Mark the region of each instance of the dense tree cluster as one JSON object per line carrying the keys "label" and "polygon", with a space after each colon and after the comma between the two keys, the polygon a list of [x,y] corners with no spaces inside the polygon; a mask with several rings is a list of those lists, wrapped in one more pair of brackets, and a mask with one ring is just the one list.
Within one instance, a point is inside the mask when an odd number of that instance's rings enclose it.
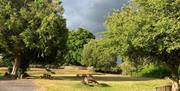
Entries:
{"label": "dense tree cluster", "polygon": [[106,23],[107,28],[106,37],[110,39],[111,39],[112,47],[116,48],[116,50],[121,56],[130,58],[132,60],[136,60],[142,58],[147,58],[150,60],[155,61],[159,61],[164,63],[168,66],[172,73],[170,78],[174,81],[173,86],[173,91],[178,91],[179,87],[179,81],[178,70],[180,62],[180,10],[179,12],[180,8],[179,6],[180,2],[179,0],[134,0],[128,5],[120,10],[115,11],[112,15],[107,18]]}
{"label": "dense tree cluster", "polygon": [[95,39],[95,37],[92,33],[87,30],[82,28],[79,28],[76,30],[69,31],[68,35],[67,48],[67,53],[65,54],[65,58],[66,60],[65,65],[81,65],[81,57],[82,51],[84,47],[84,45],[88,43],[91,39]]}
{"label": "dense tree cluster", "polygon": [[116,58],[117,56],[108,46],[107,40],[101,39],[95,39],[97,40],[92,40],[87,44],[84,46],[84,49],[82,53],[82,60],[81,62],[82,64],[87,66],[91,66],[95,67],[96,70],[106,71],[110,71],[112,67],[115,67],[116,65],[116,60],[117,62]]}
{"label": "dense tree cluster", "polygon": [[43,59],[44,62],[47,61],[49,62],[47,63],[51,63],[59,58],[62,58],[62,55],[66,46],[66,43],[68,31],[66,27],[66,21],[63,17],[63,9],[59,1],[51,0],[0,0],[0,32],[0,51],[3,55],[1,56],[6,57],[10,60],[14,60],[12,75],[16,75],[17,70],[20,66],[23,61],[29,61],[28,58],[33,59]]}

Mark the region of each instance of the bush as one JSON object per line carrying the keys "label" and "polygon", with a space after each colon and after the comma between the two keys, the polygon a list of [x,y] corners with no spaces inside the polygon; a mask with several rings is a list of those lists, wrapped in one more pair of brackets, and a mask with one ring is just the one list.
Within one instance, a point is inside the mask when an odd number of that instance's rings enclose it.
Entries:
{"label": "bush", "polygon": [[148,77],[159,78],[163,78],[169,76],[170,76],[170,72],[167,67],[166,67],[162,64],[157,64],[159,65],[154,64],[144,63],[140,65],[141,64],[134,64],[128,60],[126,58],[122,64],[120,64],[121,70],[122,68],[122,73],[123,75],[127,75],[142,77]]}
{"label": "bush", "polygon": [[101,40],[92,40],[87,44],[85,45],[82,53],[82,57],[81,62],[83,66],[92,66],[98,71],[108,72],[112,70],[112,68],[116,67],[117,63],[116,65],[117,57],[116,59],[117,55],[114,51],[110,50],[112,49],[107,48],[107,45],[105,40],[99,39]]}
{"label": "bush", "polygon": [[122,69],[118,66],[111,68],[111,72],[109,73],[117,74],[121,74],[122,73]]}
{"label": "bush", "polygon": [[137,74],[138,76],[147,77],[161,78],[163,78],[169,76],[170,76],[170,71],[168,70],[169,69],[164,66],[159,66],[152,64],[148,64],[150,65],[147,65],[143,68],[145,69],[143,69],[139,72]]}
{"label": "bush", "polygon": [[131,75],[134,69],[135,69],[131,64],[129,61],[124,61],[121,65],[120,63],[120,67],[122,71],[123,76],[124,75]]}
{"label": "bush", "polygon": [[117,66],[113,67],[112,67],[108,70],[99,69],[95,69],[96,72],[108,73],[115,74],[121,74],[122,72],[122,70],[118,64]]}

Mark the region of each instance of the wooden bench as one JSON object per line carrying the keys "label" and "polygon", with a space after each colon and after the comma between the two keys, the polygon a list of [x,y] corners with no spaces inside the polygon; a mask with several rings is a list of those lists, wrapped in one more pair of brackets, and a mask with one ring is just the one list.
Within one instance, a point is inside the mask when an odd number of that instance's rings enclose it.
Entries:
{"label": "wooden bench", "polygon": [[171,91],[172,87],[172,85],[164,85],[166,86],[156,87],[156,91]]}

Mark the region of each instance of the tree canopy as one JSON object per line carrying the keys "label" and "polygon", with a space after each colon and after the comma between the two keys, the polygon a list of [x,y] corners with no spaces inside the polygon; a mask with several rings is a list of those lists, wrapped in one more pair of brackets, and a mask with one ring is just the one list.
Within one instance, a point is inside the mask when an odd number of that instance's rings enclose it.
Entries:
{"label": "tree canopy", "polygon": [[106,45],[108,45],[107,40],[99,39],[95,39],[97,40],[91,40],[88,44],[87,43],[84,47],[82,54],[82,59],[81,63],[84,65],[89,66],[93,66],[96,70],[105,71],[110,71],[111,68],[116,66],[116,61],[117,61],[116,59],[117,55]]}
{"label": "tree canopy", "polygon": [[111,39],[112,47],[114,47],[117,52],[122,56],[124,57],[126,56],[132,59],[132,60],[141,58],[145,58],[152,59],[152,61],[158,61],[166,63],[172,73],[172,77],[171,75],[172,80],[177,82],[173,87],[174,89],[174,86],[176,90],[172,90],[174,91],[178,91],[177,89],[179,89],[178,84],[178,69],[180,62],[180,20],[180,13],[179,9],[180,11],[179,3],[180,5],[180,0],[132,0],[132,2],[127,5],[127,6],[120,10],[117,10],[113,12],[112,16],[109,16],[106,21],[106,26],[108,31],[106,31],[106,38],[107,38]]}
{"label": "tree canopy", "polygon": [[65,65],[81,65],[81,54],[85,44],[87,44],[91,39],[95,39],[95,37],[92,33],[87,30],[82,28],[79,28],[76,30],[69,31],[68,35],[67,48],[67,53],[65,54],[65,58],[66,60]]}
{"label": "tree canopy", "polygon": [[[12,74],[15,75],[17,69],[22,61],[26,61],[22,59],[23,55],[27,55],[26,57],[30,56],[31,54],[36,58],[42,58],[45,62],[45,60],[50,62],[49,63],[56,60],[60,56],[62,57],[66,44],[68,30],[66,27],[66,21],[63,17],[63,8],[61,4],[58,0],[15,0],[0,0],[0,32],[0,45],[1,53],[5,55],[2,56],[10,55],[15,61],[14,66]],[[29,54],[26,52],[29,51]]]}

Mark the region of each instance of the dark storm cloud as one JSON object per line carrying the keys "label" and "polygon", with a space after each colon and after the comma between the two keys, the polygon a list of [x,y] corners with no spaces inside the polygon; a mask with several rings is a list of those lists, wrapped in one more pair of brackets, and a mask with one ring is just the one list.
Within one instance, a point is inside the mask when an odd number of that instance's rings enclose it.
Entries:
{"label": "dark storm cloud", "polygon": [[65,12],[64,16],[66,17],[67,21],[67,27],[71,29],[76,29],[74,28],[80,27],[85,28],[89,30],[95,34],[95,33],[104,31],[104,26],[103,26],[105,19],[105,17],[111,13],[113,9],[119,9],[130,0],[62,0],[64,8],[65,8]]}

